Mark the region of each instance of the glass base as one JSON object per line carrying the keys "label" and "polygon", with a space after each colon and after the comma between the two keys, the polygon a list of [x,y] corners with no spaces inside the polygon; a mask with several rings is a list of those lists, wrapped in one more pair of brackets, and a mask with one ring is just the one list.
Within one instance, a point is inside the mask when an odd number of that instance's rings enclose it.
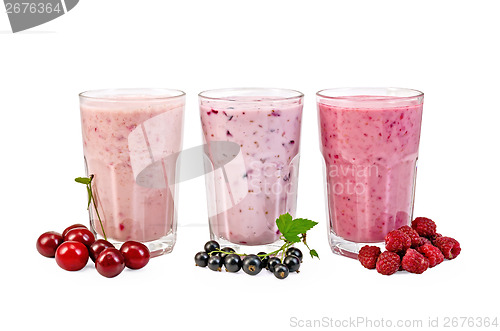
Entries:
{"label": "glass base", "polygon": [[[169,234],[165,236],[153,241],[141,242],[143,244],[149,249],[151,258],[163,255],[171,252],[175,244],[175,235]],[[115,246],[115,248],[120,249],[120,248],[124,242],[112,239],[111,237],[106,240]],[[95,234],[96,239],[105,239],[101,235]]]}
{"label": "glass base", "polygon": [[329,233],[329,242],[333,253],[355,259],[357,259],[359,250],[366,245],[372,246],[376,246],[380,247],[383,252],[385,246],[384,242],[368,243],[362,243],[349,241],[341,237],[340,237],[333,233]]}
{"label": "glass base", "polygon": [[234,249],[238,253],[243,254],[256,254],[262,252],[269,253],[278,249],[283,245],[283,241],[279,240],[272,243],[260,245],[252,245],[236,244],[229,241],[223,238],[211,235],[211,239],[217,241],[222,249],[224,247],[229,247]]}

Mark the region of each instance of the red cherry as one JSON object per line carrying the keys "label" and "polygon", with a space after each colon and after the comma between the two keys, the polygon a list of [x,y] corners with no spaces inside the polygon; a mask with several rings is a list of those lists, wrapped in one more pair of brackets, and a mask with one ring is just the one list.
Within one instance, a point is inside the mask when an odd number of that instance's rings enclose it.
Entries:
{"label": "red cherry", "polygon": [[68,227],[63,231],[62,236],[65,237],[67,233],[68,232],[72,229],[77,228],[86,228],[88,227],[82,224],[73,224]]}
{"label": "red cherry", "polygon": [[110,243],[107,241],[103,239],[99,239],[94,242],[89,248],[89,255],[93,262],[95,262],[100,253],[107,248],[113,248],[114,246]]}
{"label": "red cherry", "polygon": [[114,248],[105,248],[101,253],[96,260],[95,265],[98,272],[103,276],[110,278],[114,277],[121,273],[125,267],[124,257],[123,256],[118,249]]}
{"label": "red cherry", "polygon": [[58,265],[63,269],[70,271],[76,271],[82,269],[87,263],[89,257],[88,250],[86,246],[80,242],[74,241],[66,241],[61,244],[56,250],[55,259]]}
{"label": "red cherry", "polygon": [[53,258],[59,245],[63,242],[63,236],[57,232],[51,231],[42,234],[37,240],[36,247],[39,253],[43,256]]}
{"label": "red cherry", "polygon": [[83,243],[85,246],[90,247],[95,241],[95,237],[93,233],[89,230],[86,228],[74,228],[70,230],[69,230],[65,236],[64,237],[64,241],[77,241]]}
{"label": "red cherry", "polygon": [[143,244],[139,242],[133,241],[127,241],[121,246],[120,250],[124,257],[126,266],[131,269],[139,269],[145,266],[149,262],[150,258],[150,253],[147,247]]}

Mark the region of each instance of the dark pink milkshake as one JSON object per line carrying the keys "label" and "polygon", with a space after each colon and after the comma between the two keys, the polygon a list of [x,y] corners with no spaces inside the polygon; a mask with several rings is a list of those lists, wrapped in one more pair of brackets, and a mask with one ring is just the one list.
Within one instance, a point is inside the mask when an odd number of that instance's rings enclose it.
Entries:
{"label": "dark pink milkshake", "polygon": [[414,90],[382,88],[381,89],[335,89],[318,92],[318,106],[321,147],[326,169],[326,184],[329,220],[330,242],[333,250],[342,254],[358,252],[358,243],[374,243],[383,241],[388,232],[401,226],[409,224],[412,214],[423,101],[423,93]]}
{"label": "dark pink milkshake", "polygon": [[206,152],[206,164],[210,171],[206,177],[210,228],[212,238],[230,243],[242,245],[262,245],[271,244],[278,240],[280,235],[275,222],[279,215],[288,212],[295,215],[297,192],[300,136],[302,112],[302,94],[296,91],[275,89],[229,89],[208,91],[200,94],[200,113],[205,143],[224,141],[235,142],[240,149],[234,152],[234,160],[220,168],[216,166],[218,155],[222,153],[209,147]]}

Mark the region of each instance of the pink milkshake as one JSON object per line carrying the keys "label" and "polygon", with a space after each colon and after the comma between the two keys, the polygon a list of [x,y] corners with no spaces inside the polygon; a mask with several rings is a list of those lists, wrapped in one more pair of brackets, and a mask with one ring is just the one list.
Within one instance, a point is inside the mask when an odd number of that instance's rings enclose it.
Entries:
{"label": "pink milkshake", "polygon": [[[275,222],[278,216],[286,212],[295,215],[297,192],[300,136],[303,95],[296,91],[276,89],[225,89],[200,92],[200,111],[204,140],[208,147],[206,153],[206,165],[210,171],[206,176],[210,231],[213,239],[239,245],[264,245],[276,242],[280,235]],[[217,151],[210,147],[210,142],[227,141],[236,143],[240,148],[232,153],[233,161],[222,167],[217,166],[217,157],[226,151]]]}
{"label": "pink milkshake", "polygon": [[[175,242],[176,226],[175,191],[176,159],[168,156],[181,151],[184,102],[184,93],[180,91],[160,89],[120,89],[83,92],[80,96],[81,114],[85,163],[88,176],[94,174],[92,185],[103,227],[108,240],[119,244],[128,240],[133,240],[147,243],[154,256],[171,251]],[[90,211],[92,229],[99,235],[104,236],[94,209]]]}
{"label": "pink milkshake", "polygon": [[329,221],[330,243],[334,252],[346,255],[354,254],[365,243],[374,243],[381,242],[389,231],[409,224],[412,216],[423,101],[423,93],[414,90],[383,88],[360,88],[358,89],[335,89],[318,92],[318,104],[321,151],[324,157]]}

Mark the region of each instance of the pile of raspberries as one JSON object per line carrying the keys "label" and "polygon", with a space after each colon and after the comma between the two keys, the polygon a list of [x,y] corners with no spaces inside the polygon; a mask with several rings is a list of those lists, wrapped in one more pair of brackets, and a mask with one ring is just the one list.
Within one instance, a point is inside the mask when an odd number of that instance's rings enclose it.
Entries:
{"label": "pile of raspberries", "polygon": [[422,217],[417,217],[411,224],[411,226],[404,226],[387,234],[385,238],[385,243],[386,251],[382,252],[379,247],[367,245],[361,248],[358,254],[358,259],[365,268],[370,269],[376,269],[380,274],[387,275],[393,274],[399,270],[405,270],[411,273],[421,274],[429,268],[431,268],[443,262],[445,258],[451,260],[455,258],[459,255],[461,250],[459,242],[452,238],[443,236],[436,232],[436,226],[435,222],[428,218]]}

